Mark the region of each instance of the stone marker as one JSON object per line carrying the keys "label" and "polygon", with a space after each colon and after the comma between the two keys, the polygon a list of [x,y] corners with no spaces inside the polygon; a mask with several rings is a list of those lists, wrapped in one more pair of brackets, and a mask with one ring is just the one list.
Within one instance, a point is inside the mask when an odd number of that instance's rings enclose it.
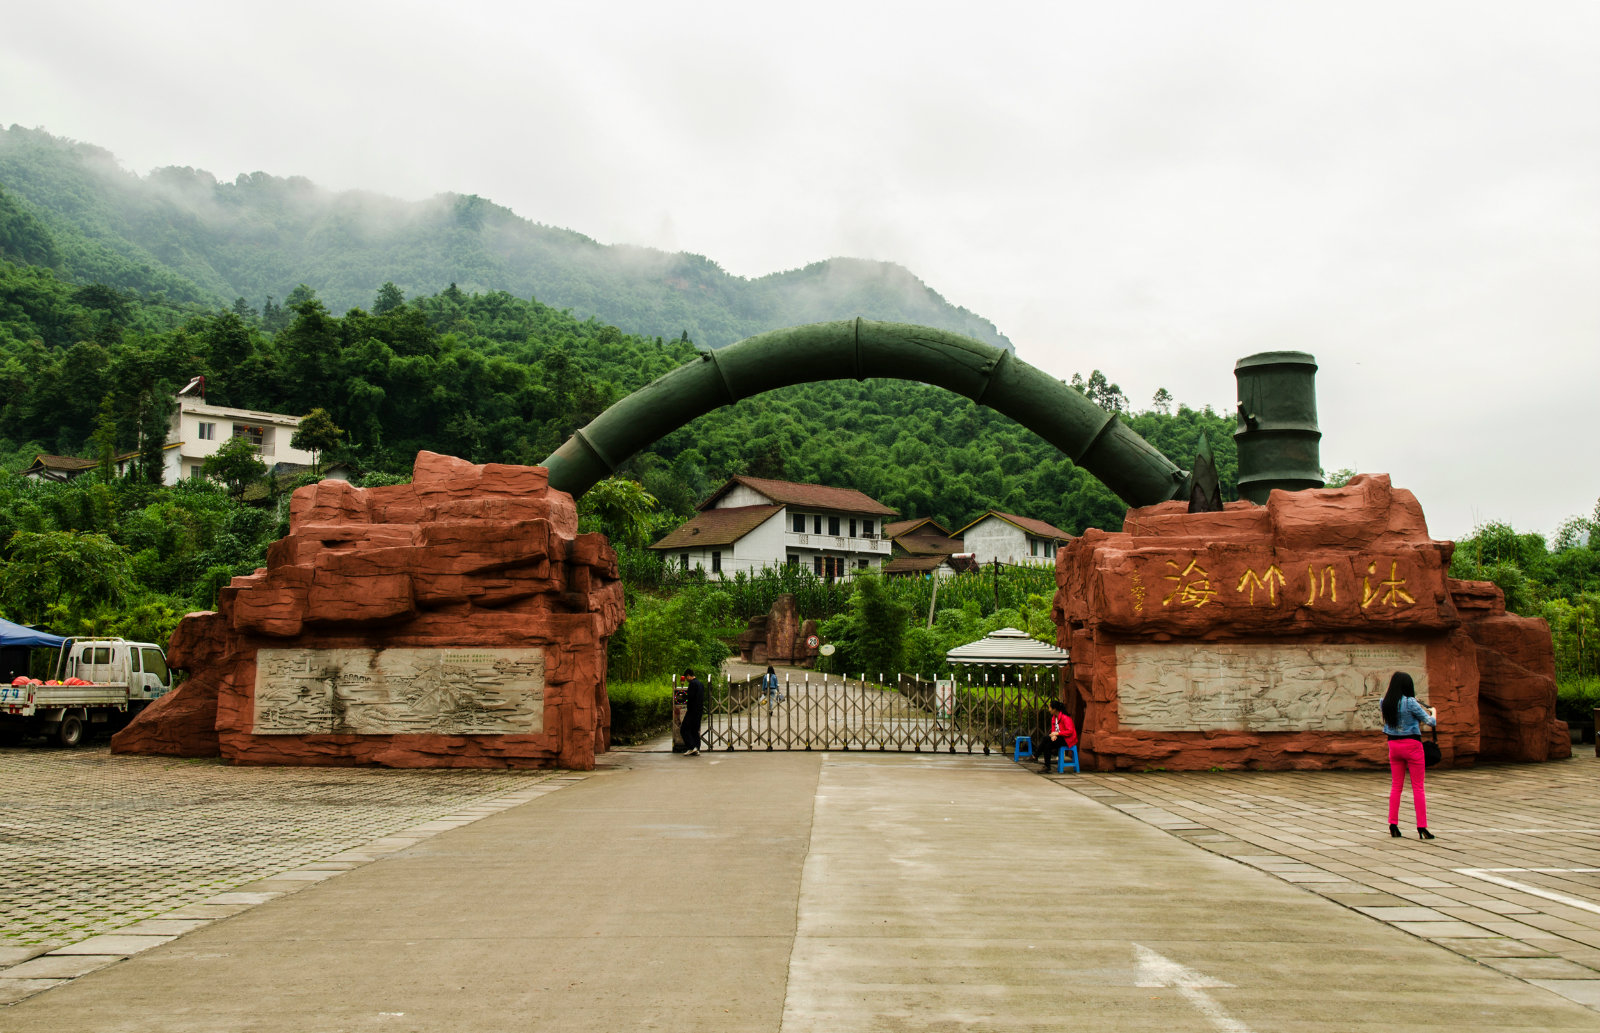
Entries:
{"label": "stone marker", "polygon": [[113,752],[223,757],[239,764],[370,764],[400,767],[559,767],[589,770],[608,743],[610,718],[605,685],[606,641],[623,621],[623,595],[614,553],[601,534],[579,535],[573,498],[548,486],[544,468],[467,462],[423,451],[417,456],[412,484],[363,489],[329,480],[298,489],[292,500],[290,534],[270,547],[267,567],[222,589],[218,611],[188,615],[172,637],[168,661],[190,677],[112,738]]}
{"label": "stone marker", "polygon": [[1070,682],[1082,720],[1081,761],[1096,769],[1159,767],[1175,770],[1220,768],[1305,769],[1373,766],[1387,763],[1377,704],[1395,670],[1411,672],[1420,698],[1439,709],[1439,740],[1446,764],[1467,765],[1476,760],[1542,761],[1571,755],[1566,724],[1556,718],[1552,647],[1546,622],[1507,614],[1497,586],[1448,578],[1452,543],[1429,538],[1422,509],[1411,492],[1393,488],[1387,475],[1361,475],[1342,488],[1271,492],[1266,505],[1231,502],[1221,512],[1189,513],[1184,502],[1170,502],[1129,510],[1121,533],[1090,530],[1061,549],[1057,559],[1056,640],[1074,656]]}

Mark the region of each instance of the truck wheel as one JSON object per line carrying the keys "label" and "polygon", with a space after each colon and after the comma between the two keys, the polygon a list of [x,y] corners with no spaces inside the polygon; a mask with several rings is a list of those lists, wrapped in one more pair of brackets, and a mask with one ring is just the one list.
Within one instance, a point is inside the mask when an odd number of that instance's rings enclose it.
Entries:
{"label": "truck wheel", "polygon": [[64,716],[61,721],[56,732],[56,740],[62,747],[71,748],[78,746],[83,741],[84,727],[82,719],[76,716]]}

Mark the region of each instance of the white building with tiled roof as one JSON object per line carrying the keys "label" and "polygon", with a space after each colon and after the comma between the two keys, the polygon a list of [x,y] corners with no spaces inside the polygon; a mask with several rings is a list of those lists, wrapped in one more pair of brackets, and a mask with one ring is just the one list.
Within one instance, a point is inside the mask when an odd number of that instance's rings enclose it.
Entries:
{"label": "white building with tiled roof", "polygon": [[311,469],[315,457],[311,452],[293,447],[290,442],[304,416],[232,408],[207,404],[204,397],[204,377],[196,377],[178,394],[168,429],[163,483],[171,484],[185,478],[199,478],[205,460],[218,451],[229,440],[239,437],[246,438],[269,471],[284,467]]}
{"label": "white building with tiled roof", "polygon": [[1058,546],[1073,538],[1071,534],[1040,520],[990,510],[955,533],[980,566],[996,561],[1010,565],[1054,565]]}
{"label": "white building with tiled roof", "polygon": [[804,566],[823,577],[840,577],[880,567],[890,556],[890,540],[884,532],[884,521],[897,512],[856,490],[735,475],[698,506],[696,515],[651,546],[686,571],[701,567],[709,577],[720,578],[739,570],[750,572],[779,565]]}

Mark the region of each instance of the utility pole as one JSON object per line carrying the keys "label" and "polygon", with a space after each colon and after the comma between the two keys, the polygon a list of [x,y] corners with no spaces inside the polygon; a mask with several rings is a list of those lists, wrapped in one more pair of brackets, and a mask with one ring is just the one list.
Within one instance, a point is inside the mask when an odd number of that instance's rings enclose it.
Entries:
{"label": "utility pole", "polygon": [[1000,561],[996,557],[993,561],[994,579],[994,610],[998,612],[999,606],[999,589]]}

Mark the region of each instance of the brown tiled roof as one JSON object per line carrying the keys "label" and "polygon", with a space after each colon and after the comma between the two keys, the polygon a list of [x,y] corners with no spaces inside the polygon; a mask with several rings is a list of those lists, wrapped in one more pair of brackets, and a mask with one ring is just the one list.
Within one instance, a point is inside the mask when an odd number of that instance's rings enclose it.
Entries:
{"label": "brown tiled roof", "polygon": [[890,516],[898,512],[857,490],[736,475],[730,479],[701,504],[700,509],[704,512],[736,484],[742,484],[781,504],[819,509]]}
{"label": "brown tiled roof", "polygon": [[934,570],[947,563],[956,572],[977,570],[977,565],[968,557],[959,558],[945,555],[930,555],[928,556],[907,556],[897,557],[882,566],[882,571],[887,574],[906,573],[922,573]]}
{"label": "brown tiled roof", "polygon": [[916,555],[943,556],[965,551],[961,540],[934,534],[897,536],[894,540],[894,544],[909,554]]}
{"label": "brown tiled roof", "polygon": [[[94,469],[99,465],[99,459],[60,456],[40,453],[36,455],[32,464],[22,472],[25,474],[40,471],[82,472]],[[140,454],[137,450],[113,456],[113,463],[121,463],[136,457]]]}
{"label": "brown tiled roof", "polygon": [[928,556],[904,556],[895,558],[882,566],[882,572],[886,574],[911,573],[924,573],[938,568],[945,560],[945,556],[930,555]]}
{"label": "brown tiled roof", "polygon": [[755,529],[781,509],[777,504],[704,510],[649,547],[659,549],[693,548],[731,544]]}
{"label": "brown tiled roof", "polygon": [[990,516],[997,517],[1037,537],[1070,540],[1073,535],[1043,521],[993,510],[989,510],[960,529],[960,534]]}
{"label": "brown tiled roof", "polygon": [[949,537],[949,531],[931,518],[915,518],[884,524],[883,533],[890,538],[896,538],[924,525],[942,535]]}
{"label": "brown tiled roof", "polygon": [[98,460],[42,454],[37,454],[32,468],[79,471],[92,469],[98,466]]}

